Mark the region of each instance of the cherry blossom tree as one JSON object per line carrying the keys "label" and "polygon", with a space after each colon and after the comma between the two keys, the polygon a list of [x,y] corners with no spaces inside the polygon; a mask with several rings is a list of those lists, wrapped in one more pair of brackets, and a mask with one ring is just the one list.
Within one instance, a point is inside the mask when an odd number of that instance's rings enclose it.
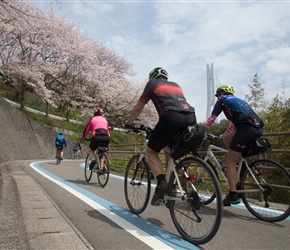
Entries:
{"label": "cherry blossom tree", "polygon": [[[72,110],[77,110],[85,119],[92,114],[96,106],[102,107],[111,123],[117,125],[126,120],[131,109],[138,99],[145,84],[131,83],[128,78],[134,76],[133,65],[122,57],[104,47],[101,42],[87,37],[75,24],[60,17],[55,16],[52,9],[45,13],[21,0],[16,1],[0,0],[0,65],[1,75],[7,78],[15,88],[16,97],[20,96],[21,107],[24,107],[26,90],[31,89],[46,105],[46,113],[48,117],[50,105],[58,106],[60,111],[64,111],[68,121]],[[156,120],[156,113],[152,105],[148,105],[140,117],[140,120],[144,119]]]}
{"label": "cherry blossom tree", "polygon": [[21,108],[24,109],[25,90],[29,88],[33,89],[35,93],[48,102],[51,102],[50,98],[51,92],[45,87],[44,78],[42,71],[44,65],[40,62],[37,49],[38,47],[38,42],[42,40],[43,35],[43,31],[39,30],[39,26],[35,26],[36,20],[41,23],[42,12],[21,1],[14,1],[2,0],[0,3],[0,16],[1,20],[0,25],[0,35],[1,43],[0,48],[1,54],[1,70],[4,75],[8,77],[16,89],[16,94],[20,96],[20,100]]}

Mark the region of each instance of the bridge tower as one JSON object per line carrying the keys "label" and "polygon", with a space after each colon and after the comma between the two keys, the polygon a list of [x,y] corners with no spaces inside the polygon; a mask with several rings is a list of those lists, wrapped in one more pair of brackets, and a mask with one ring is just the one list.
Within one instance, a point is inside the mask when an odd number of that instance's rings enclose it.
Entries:
{"label": "bridge tower", "polygon": [[[207,106],[206,119],[210,116],[216,100],[215,98],[216,84],[215,79],[214,62],[212,62],[211,65],[207,64]],[[218,122],[218,117],[216,120],[217,124]]]}

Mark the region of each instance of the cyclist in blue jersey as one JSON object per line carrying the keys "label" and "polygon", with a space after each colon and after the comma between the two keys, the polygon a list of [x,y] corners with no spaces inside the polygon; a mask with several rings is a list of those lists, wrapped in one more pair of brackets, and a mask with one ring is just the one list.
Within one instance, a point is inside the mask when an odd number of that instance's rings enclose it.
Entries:
{"label": "cyclist in blue jersey", "polygon": [[56,154],[56,158],[57,156],[57,148],[60,148],[60,155],[62,161],[63,158],[63,146],[67,147],[66,146],[67,144],[66,139],[62,133],[60,132],[58,136],[57,136],[55,140]]}
{"label": "cyclist in blue jersey", "polygon": [[[125,128],[132,128],[133,122],[140,114],[147,103],[148,103],[151,99],[159,115],[159,120],[155,127],[153,132],[148,142],[148,146],[146,150],[147,159],[150,167],[157,180],[157,186],[153,197],[151,201],[151,205],[157,205],[157,201],[163,198],[165,193],[168,191],[168,184],[164,177],[162,164],[158,154],[162,149],[169,145],[174,135],[180,130],[196,123],[195,109],[188,104],[181,88],[177,83],[168,81],[168,75],[167,71],[160,67],[158,67],[149,72],[149,79],[141,96],[132,110],[125,126]],[[166,162],[170,158],[169,154],[165,152]]]}
{"label": "cyclist in blue jersey", "polygon": [[228,153],[226,158],[227,174],[229,189],[229,193],[223,201],[224,206],[229,206],[232,204],[236,204],[240,203],[239,198],[236,192],[236,165],[243,151],[250,140],[260,137],[263,133],[263,129],[264,124],[260,117],[257,115],[247,102],[235,96],[233,87],[230,85],[222,85],[216,89],[216,93],[217,101],[210,116],[204,124],[206,130],[212,125],[219,114],[223,112],[230,123],[223,136],[223,141],[228,148]]}

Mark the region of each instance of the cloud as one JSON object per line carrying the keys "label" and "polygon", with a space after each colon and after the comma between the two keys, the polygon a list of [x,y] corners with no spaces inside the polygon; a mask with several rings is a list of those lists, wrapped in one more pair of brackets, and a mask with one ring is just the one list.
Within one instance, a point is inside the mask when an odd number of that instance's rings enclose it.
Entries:
{"label": "cloud", "polygon": [[288,99],[290,95],[290,75],[287,71],[290,67],[289,55],[290,47],[290,17],[289,13],[290,2],[282,1],[168,1],[150,1],[146,2],[130,1],[99,2],[95,1],[79,1],[75,3],[63,3],[63,9],[69,18],[81,26],[92,38],[100,40],[106,46],[133,63],[137,74],[133,80],[144,81],[151,69],[157,66],[161,66],[167,69],[170,75],[170,79],[175,81],[185,88],[185,93],[198,110],[202,110],[203,114],[199,120],[205,118],[206,102],[206,64],[214,62],[217,86],[224,83],[232,84],[235,88],[237,96],[242,97],[249,93],[248,85],[252,83],[253,77],[257,72],[267,94],[267,98],[271,98],[283,91]]}

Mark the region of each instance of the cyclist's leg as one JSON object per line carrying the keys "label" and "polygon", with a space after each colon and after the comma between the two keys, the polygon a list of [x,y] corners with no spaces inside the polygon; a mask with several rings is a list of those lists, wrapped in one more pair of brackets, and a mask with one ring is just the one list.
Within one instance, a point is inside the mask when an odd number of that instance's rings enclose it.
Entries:
{"label": "cyclist's leg", "polygon": [[59,152],[57,144],[56,146],[56,154],[55,158],[57,158],[59,155],[58,156]]}
{"label": "cyclist's leg", "polygon": [[161,161],[158,154],[161,150],[170,144],[171,139],[173,136],[178,130],[180,125],[179,125],[177,121],[176,123],[175,114],[177,114],[178,118],[180,118],[178,114],[180,113],[168,113],[169,114],[162,115],[156,125],[148,142],[147,152],[147,157],[149,165],[153,173],[157,179],[158,182],[158,175],[163,176],[163,170]]}
{"label": "cyclist's leg", "polygon": [[163,174],[163,170],[161,161],[158,154],[163,148],[169,145],[173,137],[179,130],[195,123],[196,122],[195,115],[191,113],[184,114],[177,112],[171,112],[160,117],[149,140],[147,150],[147,157],[149,165],[153,173],[156,177],[157,181],[157,186],[155,190],[155,193],[150,204],[154,205],[158,199],[161,199],[168,190],[168,185]]}
{"label": "cyclist's leg", "polygon": [[91,159],[90,169],[91,171],[94,167],[96,163],[96,157],[97,157],[95,152],[97,148],[97,144],[96,137],[92,137],[91,141],[90,142],[89,150],[88,152],[90,160]]}
{"label": "cyclist's leg", "polygon": [[165,195],[168,190],[168,183],[167,183],[163,174],[163,170],[162,163],[159,157],[159,153],[163,148],[169,144],[168,137],[168,130],[164,129],[165,125],[164,118],[161,117],[154,130],[149,140],[148,145],[146,149],[147,160],[152,172],[156,178],[157,180],[157,185],[155,189],[155,192],[151,201],[151,205],[156,205],[158,200],[163,199],[164,193]]}
{"label": "cyclist's leg", "polygon": [[241,153],[239,152],[234,151],[230,149],[229,149],[227,154],[226,161],[227,169],[227,173],[229,189],[230,192],[236,192],[236,176],[237,178],[236,169],[236,165],[239,160],[241,156]]}
{"label": "cyclist's leg", "polygon": [[230,144],[232,140],[234,135],[235,135],[235,132],[230,132],[232,133],[229,133],[223,136],[223,141],[226,146],[229,147]]}
{"label": "cyclist's leg", "polygon": [[[106,144],[106,146],[108,146],[110,141],[110,138],[106,135],[97,135],[95,139],[95,142],[98,144],[103,143],[101,144]],[[103,170],[104,160],[105,159],[99,159],[100,169],[101,170]],[[98,153],[97,151],[96,153]]]}
{"label": "cyclist's leg", "polygon": [[63,148],[62,146],[60,150],[59,153],[60,151],[60,157],[62,161],[63,158]]}
{"label": "cyclist's leg", "polygon": [[249,141],[253,139],[261,136],[263,130],[250,125],[240,125],[236,127],[236,132],[224,136],[224,142],[229,144],[229,150],[226,159],[227,170],[227,174],[229,186],[229,194],[224,200],[224,205],[239,204],[239,199],[236,193],[236,182],[237,178],[236,171],[236,165],[241,157],[242,153]]}

